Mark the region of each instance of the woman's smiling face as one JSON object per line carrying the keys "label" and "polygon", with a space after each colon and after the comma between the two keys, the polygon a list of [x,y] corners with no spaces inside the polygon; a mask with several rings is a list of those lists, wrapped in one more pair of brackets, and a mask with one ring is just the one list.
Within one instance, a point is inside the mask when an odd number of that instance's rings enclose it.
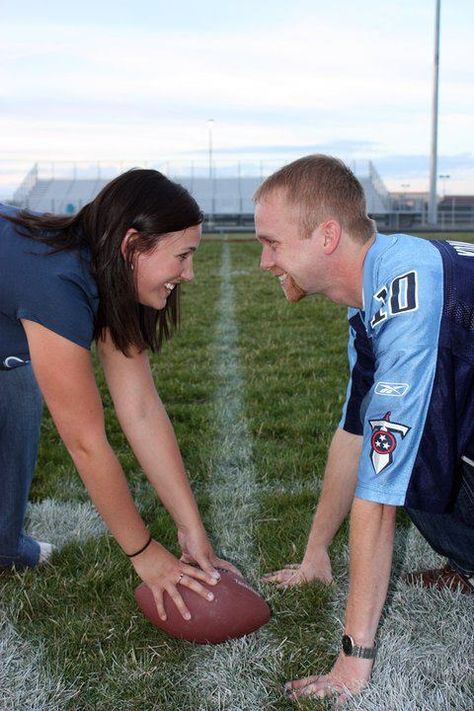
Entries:
{"label": "woman's smiling face", "polygon": [[135,254],[132,262],[134,270],[139,303],[160,310],[165,307],[167,298],[176,285],[184,281],[191,281],[193,277],[193,254],[199,245],[201,237],[201,226],[197,225],[178,232],[169,233],[161,238],[151,252]]}

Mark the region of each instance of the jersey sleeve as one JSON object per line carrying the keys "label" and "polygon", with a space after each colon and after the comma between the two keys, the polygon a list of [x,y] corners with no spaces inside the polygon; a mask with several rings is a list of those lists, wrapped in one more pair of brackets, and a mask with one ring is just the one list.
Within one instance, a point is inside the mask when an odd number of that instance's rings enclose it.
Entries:
{"label": "jersey sleeve", "polygon": [[355,494],[359,498],[392,505],[403,505],[420,444],[428,412],[436,370],[439,334],[443,305],[443,280],[442,269],[428,267],[421,270],[395,274],[376,292],[375,297],[378,309],[374,308],[371,320],[375,365],[373,383],[367,395],[367,405],[363,418],[363,445],[359,466],[358,481]]}

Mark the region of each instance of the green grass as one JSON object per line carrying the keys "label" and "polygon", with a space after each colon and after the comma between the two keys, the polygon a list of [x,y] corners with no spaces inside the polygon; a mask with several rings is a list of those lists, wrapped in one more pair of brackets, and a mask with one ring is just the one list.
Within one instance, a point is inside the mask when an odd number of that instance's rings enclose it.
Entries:
{"label": "green grass", "polygon": [[[240,356],[246,384],[245,397],[248,418],[255,443],[254,457],[257,470],[263,485],[268,481],[281,482],[281,491],[262,496],[262,520],[257,529],[257,539],[263,572],[273,570],[287,563],[301,562],[318,491],[311,492],[311,483],[323,474],[328,445],[338,422],[344,398],[347,375],[346,348],[347,329],[346,310],[318,297],[291,306],[284,298],[277,280],[258,271],[259,244],[232,245],[233,262],[242,272],[235,282],[240,339]],[[333,588],[318,584],[288,593],[276,593],[272,599],[275,616],[272,632],[280,642],[285,640],[285,655],[281,673],[282,681],[329,668],[334,656],[327,650],[337,627],[327,611]],[[337,550],[347,537],[344,526],[333,544],[333,554],[337,559]],[[310,491],[292,494],[292,485],[307,481]],[[276,708],[291,708],[289,702],[283,699]],[[325,708],[324,702],[312,703],[311,708]]]}
{"label": "green grass", "polygon": [[[413,233],[408,229],[406,232],[407,234],[415,234],[423,238],[440,240],[445,239],[472,242],[474,241],[474,232],[472,231],[443,233],[442,231],[433,232],[417,230]],[[228,241],[233,243],[250,242],[255,240],[255,232],[249,231],[250,232],[222,233],[211,233],[203,235],[204,241]],[[383,228],[379,231],[384,234],[391,234],[395,231],[387,228]]]}
{"label": "green grass", "polygon": [[[237,324],[239,328],[238,356],[245,385],[243,395],[246,415],[254,443],[253,458],[261,491],[255,541],[262,573],[301,559],[317,497],[317,480],[322,476],[329,442],[337,424],[344,399],[347,374],[346,353],[347,327],[345,309],[320,298],[308,299],[295,306],[287,303],[276,280],[258,270],[259,246],[254,242],[234,243],[230,237]],[[49,667],[80,692],[63,711],[161,709],[168,711],[193,711],[207,700],[198,698],[192,707],[182,678],[194,649],[191,645],[168,638],[150,626],[135,608],[132,592],[138,580],[128,562],[108,535],[69,544],[55,555],[54,563],[40,572],[1,573],[2,605],[12,609],[12,620],[20,635],[34,646],[43,644]],[[216,388],[214,340],[220,282],[219,269],[223,241],[204,242],[196,258],[196,283],[185,287],[182,331],[151,361],[158,388],[173,422],[204,520],[209,521],[210,502],[207,485],[211,479],[216,436],[213,407]],[[268,709],[288,709],[294,706],[280,695],[279,682],[319,670],[330,669],[337,643],[338,623],[333,611],[334,586],[315,585],[284,593],[269,589],[274,616],[268,628],[275,645],[283,643],[283,659],[271,684]],[[87,496],[47,413],[43,420],[40,456],[32,491],[33,502],[49,497],[62,501],[85,501]],[[156,501],[123,437],[113,412],[99,368],[98,379],[105,410],[108,436],[123,465],[142,512],[157,538],[176,553],[175,530],[168,516]],[[347,529],[344,525],[333,543],[332,552],[336,576],[342,575]],[[300,708],[327,708],[326,702],[305,703]]]}
{"label": "green grass", "polygon": [[[190,646],[158,634],[138,613],[132,596],[133,588],[139,582],[127,560],[107,535],[97,539],[70,544],[55,555],[54,564],[38,572],[29,571],[19,574],[3,573],[0,578],[4,604],[12,600],[17,608],[16,625],[19,632],[34,643],[44,642],[49,662],[70,683],[81,688],[79,700],[73,701],[70,708],[87,709],[183,708],[175,685]],[[215,384],[211,348],[216,318],[220,245],[206,245],[196,257],[196,284],[186,286],[183,301],[185,305],[181,332],[153,360],[153,370],[160,394],[174,424],[190,479],[198,492],[210,475],[209,464],[214,442],[211,411]],[[33,502],[49,497],[61,500],[86,500],[86,494],[47,412],[43,421],[39,460],[31,497]],[[98,380],[104,405],[108,436],[120,459],[146,519],[156,537],[176,553],[175,529],[163,508],[155,503],[154,496],[126,443],[113,412],[101,374],[98,369]],[[201,512],[206,516],[207,496],[198,496]],[[175,706],[168,706],[170,696]]]}

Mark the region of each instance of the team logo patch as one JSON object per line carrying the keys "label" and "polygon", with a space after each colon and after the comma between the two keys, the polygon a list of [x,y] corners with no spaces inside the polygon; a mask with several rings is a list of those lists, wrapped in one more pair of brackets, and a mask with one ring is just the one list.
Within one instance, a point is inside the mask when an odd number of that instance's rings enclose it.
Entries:
{"label": "team logo patch", "polygon": [[12,369],[29,363],[29,361],[23,359],[15,356],[7,356],[1,364],[5,369]]}
{"label": "team logo patch", "polygon": [[391,412],[387,412],[382,419],[370,420],[369,421],[373,431],[371,438],[371,460],[376,474],[381,472],[393,462],[393,453],[397,446],[396,434],[400,435],[402,439],[404,438],[411,428],[400,423],[390,421]]}
{"label": "team logo patch", "polygon": [[400,383],[386,382],[378,381],[375,387],[375,394],[396,397],[402,397],[406,394],[409,389],[409,384],[404,383]]}

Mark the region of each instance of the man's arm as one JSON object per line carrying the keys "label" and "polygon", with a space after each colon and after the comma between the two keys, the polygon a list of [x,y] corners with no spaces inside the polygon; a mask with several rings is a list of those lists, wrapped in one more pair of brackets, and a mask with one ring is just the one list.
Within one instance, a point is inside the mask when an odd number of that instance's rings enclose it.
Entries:
{"label": "man's arm", "polygon": [[[350,534],[350,585],[345,618],[345,633],[351,635],[356,645],[372,648],[387,592],[391,567],[396,514],[396,507],[355,498],[352,508]],[[341,651],[331,671],[325,675],[317,675],[291,682],[286,685],[287,693],[294,699],[309,696],[323,697],[339,692],[344,698],[344,689],[357,693],[367,684],[372,670],[373,660],[347,656]]]}
{"label": "man's arm", "polygon": [[341,524],[351,508],[357,479],[358,467],[362,443],[362,437],[338,428],[333,437],[329,450],[327,463],[320,497],[311,528],[303,560],[299,567],[287,567],[263,577],[266,582],[274,582],[284,586],[294,586],[314,580],[320,580],[327,583],[331,582],[332,575],[328,549]]}
{"label": "man's arm", "polygon": [[350,583],[345,622],[346,631],[360,646],[371,646],[374,640],[387,591],[391,568],[396,517],[396,507],[360,499],[356,497],[352,509],[349,545],[350,549]]}

